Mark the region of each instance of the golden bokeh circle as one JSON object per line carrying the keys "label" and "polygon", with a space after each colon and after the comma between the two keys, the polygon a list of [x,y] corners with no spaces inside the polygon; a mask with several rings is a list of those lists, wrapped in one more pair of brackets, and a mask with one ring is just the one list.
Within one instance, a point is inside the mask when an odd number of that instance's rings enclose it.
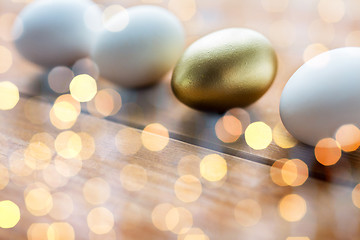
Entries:
{"label": "golden bokeh circle", "polygon": [[263,122],[254,122],[249,125],[245,131],[245,139],[248,145],[252,148],[256,150],[261,150],[267,148],[270,144],[272,140],[272,131],[270,127],[266,124]]}
{"label": "golden bokeh circle", "polygon": [[1,82],[0,83],[0,110],[9,110],[14,108],[18,102],[19,100],[19,91],[16,85],[11,82],[7,81],[3,81]]}
{"label": "golden bokeh circle", "polygon": [[227,173],[227,164],[225,159],[219,155],[217,154],[212,154],[205,156],[200,163],[200,173],[202,177],[208,181],[213,182],[219,181],[225,177]]}
{"label": "golden bokeh circle", "polygon": [[306,202],[300,195],[296,194],[288,194],[281,199],[279,203],[278,208],[280,215],[283,219],[289,222],[296,222],[301,220],[305,215],[307,211],[307,206]]}
{"label": "golden bokeh circle", "polygon": [[4,200],[6,201],[0,201],[0,228],[5,228],[5,229],[9,228],[13,228],[19,221],[21,216],[19,207],[13,202],[9,200]]}

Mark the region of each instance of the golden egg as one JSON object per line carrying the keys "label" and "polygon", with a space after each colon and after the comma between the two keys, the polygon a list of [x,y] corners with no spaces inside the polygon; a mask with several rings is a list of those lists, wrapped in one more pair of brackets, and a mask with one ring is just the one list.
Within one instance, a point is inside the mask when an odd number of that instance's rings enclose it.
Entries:
{"label": "golden egg", "polygon": [[231,28],[215,32],[204,37],[193,43],[185,52],[177,64],[173,73],[171,84],[173,92],[178,99],[185,104],[193,108],[201,110],[222,112],[234,107],[244,107],[258,100],[268,89],[271,85],[275,77],[277,68],[277,61],[275,52],[269,40],[259,33],[250,29],[238,28]]}

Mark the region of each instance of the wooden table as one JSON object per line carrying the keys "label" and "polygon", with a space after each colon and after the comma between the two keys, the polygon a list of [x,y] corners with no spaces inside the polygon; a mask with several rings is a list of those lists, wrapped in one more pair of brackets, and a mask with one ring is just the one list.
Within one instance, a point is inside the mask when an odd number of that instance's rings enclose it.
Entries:
{"label": "wooden table", "polygon": [[[273,141],[265,150],[253,150],[246,142],[243,135],[233,143],[224,143],[217,138],[214,128],[219,118],[224,115],[198,112],[183,105],[176,100],[169,87],[170,73],[157,85],[147,89],[135,90],[122,89],[103,79],[98,80],[99,89],[114,88],[120,93],[123,105],[117,114],[104,119],[90,114],[87,104],[83,104],[81,113],[71,131],[86,133],[81,152],[87,159],[79,160],[79,156],[67,160],[58,155],[59,151],[55,148],[54,139],[63,131],[53,126],[48,117],[53,103],[57,96],[47,85],[47,73],[23,59],[17,53],[8,37],[8,27],[11,23],[1,24],[1,17],[9,13],[18,13],[27,1],[0,1],[0,44],[10,50],[13,59],[11,68],[0,75],[1,82],[7,80],[16,84],[21,92],[20,102],[11,110],[1,112],[0,139],[0,186],[5,186],[0,192],[0,200],[10,200],[20,207],[21,219],[14,228],[0,230],[0,239],[198,239],[359,239],[360,210],[353,203],[360,203],[360,196],[351,193],[359,180],[359,152],[343,153],[339,163],[325,168],[316,161],[313,148],[299,143],[288,149],[282,148]],[[281,92],[286,82],[301,64],[318,50],[360,44],[356,34],[360,8],[356,0],[333,1],[340,2],[340,6],[328,11],[324,7],[335,3],[324,4],[323,1],[273,0],[236,1],[232,0],[216,1],[202,0],[196,1],[196,10],[192,12],[193,1],[183,1],[174,8],[174,2],[161,1],[142,1],[170,8],[178,14],[187,6],[188,10],[182,13],[189,44],[204,34],[226,27],[248,27],[263,33],[272,41],[278,54],[279,70],[273,86],[259,101],[245,109],[233,110],[245,129],[250,122],[263,121],[273,129],[281,124],[278,109]],[[309,170],[309,176],[298,174],[307,181],[299,186],[283,186],[279,168],[270,167],[281,158],[300,159],[306,163]],[[200,172],[201,159],[221,156],[226,162],[225,178],[215,182],[208,181],[205,174]],[[159,123],[166,127],[170,138],[150,137],[155,143],[168,142],[161,151],[153,151],[140,139],[149,137],[141,131],[150,123]],[[30,145],[42,160],[31,167],[31,159],[26,159],[26,150]],[[29,111],[44,120],[36,123],[27,115]],[[341,2],[347,11],[340,21],[329,23],[342,14]],[[120,3],[126,7],[143,3],[126,0]],[[33,139],[34,135],[45,140],[45,146]],[[105,7],[114,1],[97,1]],[[287,136],[286,132],[274,132],[274,136]],[[216,165],[217,173],[221,173],[221,165]],[[6,172],[9,176],[9,183],[5,185],[7,177]]]}

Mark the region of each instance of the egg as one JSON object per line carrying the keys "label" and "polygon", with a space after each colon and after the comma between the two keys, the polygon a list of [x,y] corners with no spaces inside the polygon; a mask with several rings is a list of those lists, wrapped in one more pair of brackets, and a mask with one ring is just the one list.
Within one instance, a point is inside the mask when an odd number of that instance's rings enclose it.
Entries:
{"label": "egg", "polygon": [[275,52],[272,47],[271,43],[261,34],[253,30],[242,28],[231,28],[218,31],[210,34],[198,40],[189,46],[177,64],[173,73],[171,84],[173,92],[178,99],[185,104],[193,108],[200,110],[222,112],[234,107],[244,107],[258,100],[268,89],[272,83],[275,77],[277,69],[277,61]]}
{"label": "egg", "polygon": [[96,30],[92,29],[92,24],[101,24],[101,11],[95,4],[87,0],[38,0],[31,3],[24,8],[19,15],[19,19],[15,23],[13,27],[13,35],[16,36],[15,45],[20,54],[33,63],[49,68],[60,65],[71,65],[79,59],[88,56],[97,33]]}
{"label": "egg", "polygon": [[92,57],[98,66],[102,76],[124,87],[134,88],[147,86],[153,84],[161,79],[161,77],[173,67],[183,51],[185,39],[183,27],[178,19],[171,13],[165,9],[153,6],[144,5],[130,8],[126,11],[122,11],[113,17],[106,23],[105,28],[99,36],[92,52]]}
{"label": "egg", "polygon": [[348,124],[360,125],[360,112],[359,108],[360,104],[360,48],[349,47],[332,50],[318,55],[307,62],[296,71],[287,83],[282,93],[280,103],[280,113],[283,124],[290,133],[301,142],[314,146],[323,138],[334,138],[336,134],[337,129],[343,125]]}

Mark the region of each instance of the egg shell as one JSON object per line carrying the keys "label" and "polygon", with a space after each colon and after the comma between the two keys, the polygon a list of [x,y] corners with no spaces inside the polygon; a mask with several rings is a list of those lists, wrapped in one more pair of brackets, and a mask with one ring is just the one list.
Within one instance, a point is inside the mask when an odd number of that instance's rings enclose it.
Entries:
{"label": "egg shell", "polygon": [[23,9],[19,15],[19,20],[15,22],[13,29],[14,37],[21,33],[15,40],[15,45],[20,54],[32,62],[48,68],[60,65],[65,65],[69,66],[79,59],[89,55],[92,45],[96,36],[96,31],[90,28],[86,22],[86,15],[91,8],[92,17],[91,21],[101,23],[101,11],[95,4],[90,1],[84,0],[38,0],[29,4]]}
{"label": "egg shell", "polygon": [[108,24],[114,26],[123,24],[123,21],[128,20],[128,24],[121,31],[111,31],[104,29],[100,35],[92,52],[92,57],[99,67],[100,73],[103,77],[115,82],[124,87],[143,87],[154,83],[160,80],[162,76],[166,73],[173,67],[180,56],[183,50],[185,42],[184,31],[180,21],[171,13],[165,9],[153,6],[144,5],[130,8],[126,12],[122,12],[112,18]]}
{"label": "egg shell", "polygon": [[275,77],[277,69],[277,61],[275,53],[269,41],[261,34],[253,30],[242,28],[231,28],[218,31],[210,34],[198,40],[189,46],[177,64],[174,71],[171,84],[173,92],[178,99],[185,104],[193,108],[200,110],[222,112],[234,107],[244,107],[258,100],[268,89],[272,83]]}
{"label": "egg shell", "polygon": [[296,138],[300,141],[309,145],[315,146],[320,139],[334,137],[338,128],[345,124],[354,124],[359,127],[360,121],[360,48],[349,47],[332,50],[318,55],[307,62],[296,71],[287,83],[282,93],[280,103],[280,113],[282,121],[287,130]]}

